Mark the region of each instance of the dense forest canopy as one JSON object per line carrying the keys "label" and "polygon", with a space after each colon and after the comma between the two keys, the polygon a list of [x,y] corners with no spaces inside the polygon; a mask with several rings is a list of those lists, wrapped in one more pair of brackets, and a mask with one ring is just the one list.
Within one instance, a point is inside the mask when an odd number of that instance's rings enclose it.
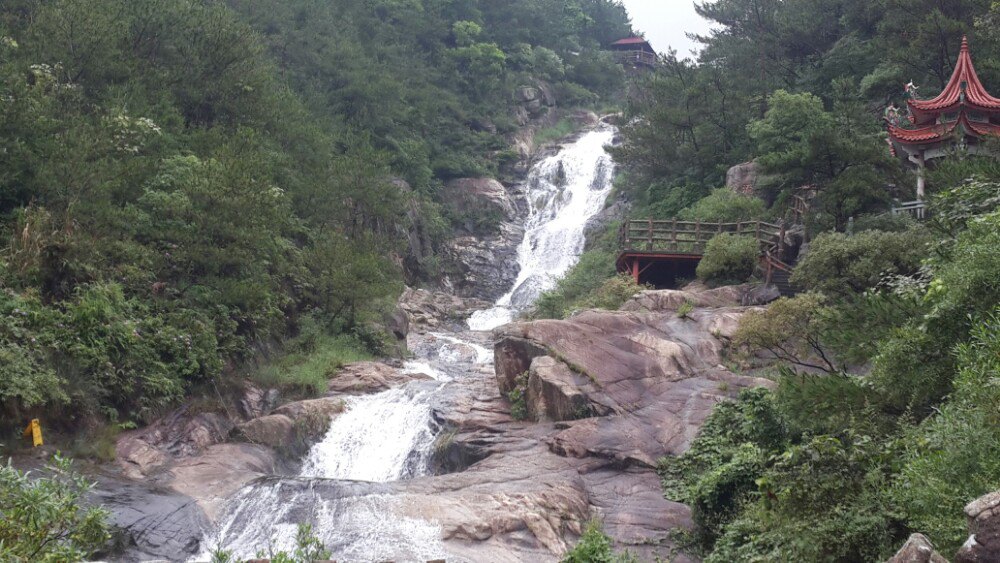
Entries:
{"label": "dense forest canopy", "polygon": [[996,10],[988,0],[951,1],[769,0],[720,0],[695,3],[700,14],[716,24],[711,34],[700,38],[704,46],[697,62],[668,53],[663,68],[634,89],[626,113],[633,118],[625,129],[626,144],[616,154],[629,170],[628,180],[622,183],[635,201],[660,216],[670,217],[723,183],[727,167],[756,158],[770,176],[764,188],[771,200],[805,184],[820,186],[829,211],[817,220],[844,229],[849,216],[878,210],[889,198],[913,199],[913,176],[904,175],[888,155],[879,119],[886,104],[903,100],[903,86],[912,79],[926,96],[938,93],[950,76],[964,33],[969,35],[979,76],[989,88],[1000,89],[1000,60],[997,56]]}
{"label": "dense forest canopy", "polygon": [[422,219],[423,236],[436,245],[450,230],[436,199],[437,187],[451,178],[497,174],[509,146],[505,136],[515,130],[514,90],[544,80],[567,105],[591,105],[616,93],[623,74],[600,49],[603,43],[631,32],[625,9],[609,0],[487,2],[475,0],[230,0],[8,0],[0,6],[0,296],[0,405],[6,415],[74,405],[65,422],[74,426],[80,419],[143,420],[271,344],[298,333],[304,323],[349,338],[354,346],[381,352],[382,338],[371,324],[401,291],[403,279],[434,275],[434,260],[414,261],[404,244],[414,209]]}

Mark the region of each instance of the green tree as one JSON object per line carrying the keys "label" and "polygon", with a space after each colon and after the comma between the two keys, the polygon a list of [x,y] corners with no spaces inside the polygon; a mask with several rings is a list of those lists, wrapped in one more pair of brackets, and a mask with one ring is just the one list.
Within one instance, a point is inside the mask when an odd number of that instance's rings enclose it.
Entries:
{"label": "green tree", "polygon": [[92,486],[81,476],[73,471],[69,460],[56,456],[43,475],[37,477],[16,469],[9,463],[0,467],[0,559],[14,563],[78,561],[87,559],[97,551],[103,549],[110,539],[106,510],[96,507],[84,507],[84,497]]}

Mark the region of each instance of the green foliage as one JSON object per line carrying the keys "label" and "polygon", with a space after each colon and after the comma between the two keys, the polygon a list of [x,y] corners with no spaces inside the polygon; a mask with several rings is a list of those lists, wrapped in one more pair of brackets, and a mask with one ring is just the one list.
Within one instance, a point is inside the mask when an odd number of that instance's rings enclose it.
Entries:
{"label": "green foliage", "polygon": [[955,552],[968,536],[968,528],[962,509],[968,501],[1000,488],[1000,434],[996,420],[1000,399],[997,376],[1000,371],[1000,317],[994,315],[977,324],[972,333],[972,340],[958,347],[958,375],[949,399],[940,412],[909,432],[905,440],[908,447],[903,457],[904,465],[892,490],[893,495],[907,515],[912,527],[928,534],[942,552]]}
{"label": "green foliage", "polygon": [[917,273],[922,261],[928,254],[928,246],[932,238],[924,229],[915,228],[902,232],[865,231],[852,235],[837,233],[824,233],[817,236],[810,244],[810,250],[796,268],[791,281],[809,290],[819,291],[832,295],[849,295],[875,288],[883,279],[892,276],[909,276]]}
{"label": "green foliage", "polygon": [[600,522],[592,519],[587,525],[578,543],[562,558],[562,563],[632,563],[638,560],[629,553],[616,553],[613,548],[610,537],[604,533]]}
{"label": "green foliage", "polygon": [[515,385],[507,394],[507,398],[510,403],[511,416],[515,420],[527,420],[529,415],[527,403],[527,389],[529,377],[529,372],[524,372],[515,378]]}
{"label": "green foliage", "polygon": [[81,476],[73,471],[69,460],[56,456],[41,477],[17,470],[9,464],[0,466],[0,560],[16,563],[77,561],[86,560],[97,551],[104,548],[110,537],[106,510],[97,507],[85,508],[82,501],[92,486]]}
{"label": "green foliage", "polygon": [[[0,251],[0,409],[7,415],[74,404],[62,419],[69,425],[97,417],[145,420],[201,384],[301,331],[300,319],[313,317],[328,335],[317,365],[300,365],[261,378],[297,388],[320,390],[323,371],[355,355],[346,348],[386,352],[377,326],[401,289],[404,275],[415,284],[437,267],[435,252],[450,227],[442,220],[436,187],[453,176],[494,174],[513,125],[515,86],[543,79],[556,81],[581,98],[612,95],[622,75],[596,76],[608,59],[599,50],[607,32],[629,33],[625,10],[609,1],[518,2],[476,7],[428,0],[377,3],[153,0],[5,2],[0,9],[0,234],[7,242]],[[408,253],[405,234],[419,229],[420,249]],[[508,54],[517,51],[527,55],[517,63]]]}
{"label": "green foliage", "polygon": [[742,195],[728,188],[720,188],[678,213],[678,218],[690,221],[717,222],[727,222],[732,223],[744,221],[759,220],[765,218],[767,213],[766,206],[763,200],[752,196]]}
{"label": "green foliage", "polygon": [[263,386],[277,388],[290,392],[312,396],[321,395],[327,391],[329,382],[341,367],[347,364],[371,359],[371,355],[357,339],[346,335],[333,337],[321,329],[314,333],[301,335],[288,344],[289,351],[274,362],[252,372],[252,379]]}
{"label": "green foliage", "polygon": [[679,305],[676,312],[676,316],[679,318],[688,318],[695,308],[694,304],[689,301],[685,301]]}
{"label": "green foliage", "polygon": [[536,132],[534,139],[536,145],[540,146],[545,145],[557,140],[562,139],[573,132],[575,128],[573,121],[567,118],[559,120],[554,126],[543,128]]}
{"label": "green foliage", "polygon": [[666,457],[660,460],[658,469],[667,499],[691,504],[696,525],[695,539],[702,548],[709,548],[721,532],[724,525],[734,517],[756,488],[755,481],[763,471],[764,463],[772,452],[786,442],[786,429],[777,410],[771,393],[762,389],[750,389],[742,392],[738,401],[719,404],[707,420],[689,450],[680,457]]}
{"label": "green foliage", "polygon": [[737,284],[745,282],[753,275],[760,252],[757,241],[753,237],[732,235],[728,233],[723,233],[714,237],[707,243],[703,257],[699,263],[696,272],[699,279],[716,285]]}
{"label": "green foliage", "polygon": [[762,349],[768,351],[774,358],[794,365],[833,373],[838,371],[838,367],[827,354],[822,344],[822,333],[825,327],[823,319],[824,296],[816,293],[806,293],[790,298],[780,299],[764,310],[750,311],[740,319],[739,327],[733,338],[733,346],[752,352]]}
{"label": "green foliage", "polygon": [[[315,534],[312,525],[300,523],[297,527],[295,542],[295,546],[291,552],[285,551],[276,551],[270,549],[256,553],[258,559],[267,559],[275,563],[310,563],[317,561],[329,560],[332,554]],[[233,563],[237,561],[231,553],[222,549],[216,549],[211,552],[211,563]]]}

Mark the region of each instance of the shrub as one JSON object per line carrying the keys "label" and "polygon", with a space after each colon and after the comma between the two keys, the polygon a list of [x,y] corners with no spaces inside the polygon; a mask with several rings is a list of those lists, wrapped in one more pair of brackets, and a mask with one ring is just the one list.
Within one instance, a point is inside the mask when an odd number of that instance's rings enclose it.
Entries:
{"label": "shrub", "polygon": [[524,372],[515,378],[515,385],[507,394],[507,398],[510,404],[511,416],[513,419],[521,421],[528,419],[529,415],[527,400],[527,391],[529,376],[529,372]]}
{"label": "shrub", "polygon": [[592,308],[610,310],[617,310],[635,295],[645,288],[637,283],[629,274],[622,274],[607,280],[582,300],[581,305],[585,308]]}
{"label": "shrub", "polygon": [[618,554],[613,550],[610,537],[604,533],[600,522],[592,519],[587,525],[577,545],[564,556],[562,563],[632,563],[638,560],[629,553]]}
{"label": "shrub", "polygon": [[757,241],[751,237],[733,235],[725,233],[714,237],[707,243],[704,256],[697,267],[696,273],[698,278],[709,283],[719,285],[744,283],[751,277],[754,271],[759,253]]}
{"label": "shrub", "polygon": [[101,508],[83,508],[83,500],[92,486],[73,470],[69,460],[56,456],[46,469],[49,474],[42,477],[35,477],[16,469],[9,464],[0,466],[0,560],[14,562],[56,562],[85,560],[103,547],[110,537],[106,521],[107,511]]}
{"label": "shrub", "polygon": [[255,371],[251,376],[257,382],[266,387],[276,387],[283,390],[310,396],[317,396],[327,391],[329,381],[341,367],[347,364],[372,359],[364,347],[354,338],[343,336],[336,337],[326,334],[316,335],[310,332],[302,335],[305,341],[300,344],[298,339],[292,341],[289,347],[292,351],[275,362]]}
{"label": "shrub", "polygon": [[720,188],[713,191],[708,195],[680,212],[679,218],[691,221],[718,222],[729,222],[748,221],[763,218],[768,212],[764,201],[755,197],[737,193],[729,188]]}
{"label": "shrub", "polygon": [[883,278],[890,275],[911,275],[917,272],[927,251],[930,238],[927,232],[921,229],[913,229],[903,232],[866,231],[850,236],[840,233],[824,233],[817,236],[810,245],[809,251],[796,268],[791,281],[807,289],[819,291],[832,295],[845,295],[861,292],[876,287]]}
{"label": "shrub", "polygon": [[969,535],[962,508],[966,503],[1000,487],[1000,428],[997,424],[997,413],[1000,408],[1000,383],[996,380],[1000,369],[1000,309],[994,316],[978,325],[973,332],[973,341],[958,347],[960,369],[954,390],[940,412],[909,433],[906,442],[910,446],[905,456],[905,464],[892,490],[913,529],[929,534],[942,552],[954,552]]}

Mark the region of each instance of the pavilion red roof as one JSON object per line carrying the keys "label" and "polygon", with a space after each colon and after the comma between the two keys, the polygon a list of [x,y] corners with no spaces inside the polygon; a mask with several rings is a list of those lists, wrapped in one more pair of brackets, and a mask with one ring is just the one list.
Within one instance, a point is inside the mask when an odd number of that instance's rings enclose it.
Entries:
{"label": "pavilion red roof", "polygon": [[646,44],[647,40],[641,37],[631,37],[616,41],[611,45],[635,45]]}
{"label": "pavilion red roof", "polygon": [[[988,93],[977,75],[970,52],[967,38],[963,37],[961,49],[953,74],[947,85],[940,95],[930,100],[909,100],[908,102],[914,122],[918,124],[926,123],[936,118],[938,114],[954,110],[960,105],[965,105],[977,110],[987,112],[1000,112],[1000,99],[993,97]],[[965,95],[963,100],[963,91]]]}
{"label": "pavilion red roof", "polygon": [[960,124],[965,130],[980,136],[1000,136],[1000,125],[983,122],[972,121],[963,113],[957,120],[938,124],[933,124],[913,129],[905,129],[889,124],[889,133],[890,137],[901,143],[908,145],[924,145],[937,143],[947,136],[952,134]]}

